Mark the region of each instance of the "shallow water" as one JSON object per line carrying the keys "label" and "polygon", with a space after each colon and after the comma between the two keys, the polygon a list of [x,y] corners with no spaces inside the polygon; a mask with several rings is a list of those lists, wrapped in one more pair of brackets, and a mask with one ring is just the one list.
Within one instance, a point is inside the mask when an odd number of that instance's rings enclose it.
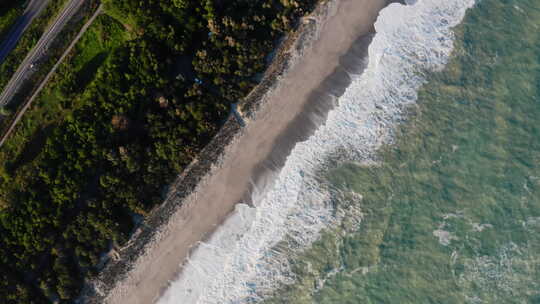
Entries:
{"label": "shallow water", "polygon": [[540,30],[540,1],[515,1],[484,0],[469,12],[463,24],[456,29],[457,37],[455,53],[443,72],[430,74],[428,83],[420,90],[416,108],[412,109],[408,120],[396,134],[396,142],[382,148],[377,166],[366,166],[350,163],[342,165],[328,173],[328,180],[343,191],[360,194],[363,198],[358,204],[362,214],[360,224],[345,223],[329,232],[299,259],[294,259],[297,282],[282,289],[268,303],[540,303]]}
{"label": "shallow water", "polygon": [[417,0],[406,6],[394,4],[384,10],[376,25],[377,32],[370,47],[368,68],[362,76],[353,76],[349,86],[338,99],[338,105],[328,115],[326,123],[307,140],[296,145],[270,188],[254,194],[253,206],[239,205],[237,211],[212,238],[195,252],[180,278],[172,284],[160,303],[531,303],[540,302],[540,31],[540,2],[536,0],[483,0],[467,11],[474,1],[454,0]]}

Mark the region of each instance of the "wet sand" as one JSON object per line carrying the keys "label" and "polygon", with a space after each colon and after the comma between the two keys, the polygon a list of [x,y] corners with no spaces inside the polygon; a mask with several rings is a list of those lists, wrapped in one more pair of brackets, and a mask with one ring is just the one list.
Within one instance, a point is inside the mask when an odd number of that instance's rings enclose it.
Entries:
{"label": "wet sand", "polygon": [[[329,79],[340,73],[340,59],[359,41],[366,46],[369,42],[368,36],[379,11],[387,4],[385,0],[336,0],[332,14],[322,23],[319,37],[303,54],[279,80],[279,85],[265,96],[266,100],[247,123],[240,136],[225,149],[225,154],[221,165],[208,176],[192,195],[188,196],[159,234],[159,240],[147,247],[145,253],[135,261],[134,267],[122,281],[118,282],[109,294],[105,302],[112,304],[143,304],[154,303],[159,297],[170,281],[177,277],[182,265],[196,244],[212,233],[222,223],[249,191],[254,177],[266,167],[265,162],[272,161],[272,167],[279,167],[286,157],[281,157],[277,161],[270,156],[276,153],[276,146],[280,147],[281,155],[286,155],[297,141],[305,137],[307,133],[299,134],[295,137],[283,137],[291,129],[296,129],[295,123],[312,98]],[[312,22],[308,17],[303,22]]]}

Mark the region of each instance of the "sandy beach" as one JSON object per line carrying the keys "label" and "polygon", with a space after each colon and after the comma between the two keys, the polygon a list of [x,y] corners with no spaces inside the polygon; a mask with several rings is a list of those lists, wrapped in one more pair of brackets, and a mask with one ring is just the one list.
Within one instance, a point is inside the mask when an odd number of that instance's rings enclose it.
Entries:
{"label": "sandy beach", "polygon": [[[324,20],[312,20],[308,17],[303,21],[321,23],[318,37],[304,53],[302,57],[295,59],[290,68],[279,80],[277,87],[263,97],[266,99],[233,142],[226,147],[221,164],[198,186],[196,191],[187,197],[161,230],[157,240],[145,248],[145,252],[134,263],[132,269],[123,280],[119,281],[107,296],[105,303],[116,304],[143,304],[154,303],[171,281],[177,276],[190,252],[198,243],[213,232],[227,217],[234,210],[234,206],[244,198],[249,191],[254,176],[266,160],[270,159],[277,143],[290,128],[294,128],[293,123],[309,102],[310,96],[338,69],[340,60],[358,39],[370,33],[379,11],[387,4],[387,0],[338,0],[332,4],[325,4],[334,7]],[[283,149],[289,149],[294,142]]]}

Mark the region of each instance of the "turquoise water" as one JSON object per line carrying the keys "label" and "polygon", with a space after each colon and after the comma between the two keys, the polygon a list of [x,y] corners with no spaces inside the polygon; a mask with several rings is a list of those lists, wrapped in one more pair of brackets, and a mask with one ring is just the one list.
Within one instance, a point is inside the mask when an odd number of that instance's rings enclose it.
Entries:
{"label": "turquoise water", "polygon": [[382,10],[375,25],[376,33],[369,47],[369,62],[363,75],[351,75],[351,82],[341,96],[331,90],[324,92],[337,101],[336,106],[310,139],[296,144],[283,166],[272,172],[272,182],[255,191],[251,204],[238,204],[234,213],[208,240],[198,246],[178,278],[173,281],[159,303],[267,303],[340,303],[540,303],[540,0],[478,0],[443,0],[410,0],[408,5],[393,4]]}
{"label": "turquoise water", "polygon": [[325,175],[328,180],[345,198],[336,199],[336,204],[359,206],[362,215],[349,214],[338,227],[323,232],[322,238],[298,257],[291,259],[296,281],[279,289],[266,303],[540,303],[540,0],[482,0],[468,12],[462,24],[455,28],[456,38],[453,55],[443,71],[428,74],[428,81],[420,90],[416,106],[396,133],[394,142],[379,149],[376,166],[354,163],[342,164]]}

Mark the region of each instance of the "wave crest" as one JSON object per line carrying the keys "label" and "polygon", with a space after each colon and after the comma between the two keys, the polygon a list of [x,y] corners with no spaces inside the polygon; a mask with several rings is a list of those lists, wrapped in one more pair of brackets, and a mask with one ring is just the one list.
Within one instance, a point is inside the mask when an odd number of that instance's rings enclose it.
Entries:
{"label": "wave crest", "polygon": [[474,0],[420,0],[408,1],[409,5],[393,4],[382,10],[375,26],[377,32],[369,48],[369,66],[362,75],[352,77],[352,82],[340,99],[337,107],[329,113],[327,120],[308,140],[297,144],[276,176],[275,182],[264,191],[253,196],[254,207],[240,203],[233,214],[207,242],[201,242],[186,264],[180,277],[172,283],[158,303],[163,304],[183,302],[188,303],[255,303],[277,287],[294,282],[294,276],[289,265],[290,258],[310,246],[320,235],[321,230],[331,227],[340,222],[344,212],[336,212],[336,206],[330,202],[335,194],[327,185],[321,183],[317,173],[325,170],[328,159],[339,153],[341,160],[356,161],[366,161],[374,158],[375,153],[382,144],[391,142],[393,129],[405,113],[404,109],[416,101],[418,88],[425,82],[424,72],[441,70],[447,62],[453,48],[453,38],[452,27],[461,22],[467,9],[474,4]]}

